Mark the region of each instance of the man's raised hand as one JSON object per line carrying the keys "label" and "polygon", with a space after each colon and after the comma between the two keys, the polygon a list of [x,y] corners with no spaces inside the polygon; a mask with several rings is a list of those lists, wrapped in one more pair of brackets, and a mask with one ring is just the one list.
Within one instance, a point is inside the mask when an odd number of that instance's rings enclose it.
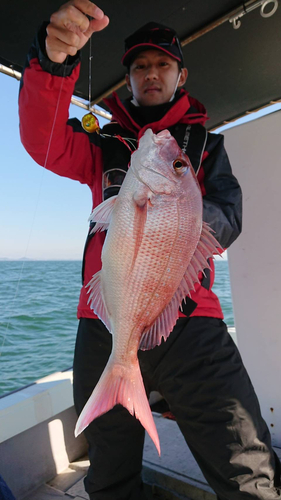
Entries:
{"label": "man's raised hand", "polygon": [[[103,12],[103,11],[89,0],[70,0],[51,16],[49,25],[47,26],[46,49],[47,54],[50,60],[57,63],[63,63],[68,55],[74,56],[87,42],[91,36],[96,31],[100,31],[108,25],[109,19]],[[87,16],[94,18],[90,21]]]}

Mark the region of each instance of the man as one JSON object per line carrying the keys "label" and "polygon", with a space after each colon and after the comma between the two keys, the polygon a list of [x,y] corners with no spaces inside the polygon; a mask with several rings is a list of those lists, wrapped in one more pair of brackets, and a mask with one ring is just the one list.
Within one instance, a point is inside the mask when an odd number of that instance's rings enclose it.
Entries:
{"label": "man", "polygon": [[[126,173],[131,151],[125,146],[137,140],[150,127],[155,134],[167,127],[190,158],[203,194],[204,220],[212,226],[221,245],[226,249],[241,232],[241,192],[238,182],[232,174],[221,136],[207,133],[204,125],[207,118],[205,108],[181,88],[188,77],[178,39],[173,29],[151,22],[127,38],[122,62],[127,68],[126,82],[132,97],[122,103],[116,94],[106,101],[113,114],[113,121],[102,129],[106,137],[85,133],[77,120],[67,121],[69,103],[79,72],[79,51],[94,32],[103,29],[109,21],[102,11],[87,0],[72,0],[63,6],[40,31],[32,47],[23,77],[19,101],[21,139],[27,150],[37,162],[56,173],[88,184],[92,192],[94,206],[117,192]],[[211,290],[215,274],[207,272],[189,299],[168,340],[152,350],[138,353],[147,393],[157,389],[167,401],[188,444],[209,483],[222,500],[238,500],[244,498],[279,499],[280,468],[272,449],[269,432],[261,416],[257,399],[236,347],[227,332],[218,298]],[[137,419],[118,404],[109,412],[93,421],[85,431],[89,446],[90,469],[84,484],[91,500],[137,500],[143,498],[141,475],[144,430]],[[85,286],[101,266],[100,256],[105,235],[98,233],[87,237],[83,265],[83,282],[78,309],[79,324],[74,361],[74,394],[76,409],[80,412],[98,381],[111,351],[111,336],[88,306]],[[121,142],[115,136],[124,138]]]}

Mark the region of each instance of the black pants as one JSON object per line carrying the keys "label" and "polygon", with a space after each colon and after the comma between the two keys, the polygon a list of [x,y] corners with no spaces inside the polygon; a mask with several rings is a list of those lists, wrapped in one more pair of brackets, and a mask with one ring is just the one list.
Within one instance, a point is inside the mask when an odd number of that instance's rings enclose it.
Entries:
{"label": "black pants", "polygon": [[[139,359],[144,382],[148,393],[155,389],[166,399],[188,445],[208,482],[221,500],[259,499],[270,500],[281,498],[277,488],[280,484],[280,464],[272,449],[269,430],[261,416],[257,398],[236,346],[229,335],[224,322],[218,319],[193,317],[189,319],[181,317],[166,343],[149,351],[139,351]],[[90,467],[84,484],[91,500],[143,500],[141,473],[144,430],[138,420],[131,416],[127,410],[118,405],[106,414],[93,421],[85,431],[89,446]],[[111,351],[111,336],[99,320],[81,319],[78,330],[74,362],[74,396],[76,408],[79,414],[99,379]]]}

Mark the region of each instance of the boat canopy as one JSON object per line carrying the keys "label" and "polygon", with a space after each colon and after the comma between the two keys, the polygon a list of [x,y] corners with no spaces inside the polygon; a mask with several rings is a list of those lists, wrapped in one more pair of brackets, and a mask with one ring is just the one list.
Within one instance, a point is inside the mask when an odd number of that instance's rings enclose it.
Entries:
{"label": "boat canopy", "polygon": [[[128,94],[124,81],[126,70],[120,63],[123,52],[123,39],[150,20],[170,26],[176,30],[182,43],[185,63],[190,73],[185,87],[190,94],[204,104],[210,119],[206,124],[209,129],[244,115],[252,111],[281,100],[281,7],[276,0],[250,0],[244,3],[236,0],[161,0],[123,1],[101,0],[96,2],[110,18],[110,24],[104,31],[94,34],[92,41],[92,87],[91,92],[92,104],[97,104],[106,109],[101,99],[115,89],[121,98],[125,98]],[[26,55],[35,33],[43,21],[47,21],[53,13],[65,2],[61,0],[9,0],[2,5],[0,24],[0,64],[21,72],[25,62]],[[79,98],[88,100],[89,74],[89,43],[82,50],[81,74],[73,93]]]}

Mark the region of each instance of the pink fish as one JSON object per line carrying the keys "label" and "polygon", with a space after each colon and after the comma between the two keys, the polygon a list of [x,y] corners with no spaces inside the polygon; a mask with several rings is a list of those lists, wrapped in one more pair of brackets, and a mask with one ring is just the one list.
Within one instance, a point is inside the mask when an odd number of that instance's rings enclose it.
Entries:
{"label": "pink fish", "polygon": [[132,155],[130,167],[118,195],[110,198],[95,208],[90,217],[96,224],[94,230],[108,230],[102,253],[102,268],[89,283],[90,305],[112,334],[113,346],[111,355],[98,383],[78,419],[75,431],[76,436],[84,430],[92,420],[108,411],[117,404],[121,404],[139,420],[150,436],[160,454],[159,439],[144,387],[137,356],[138,349],[151,349],[167,339],[177,320],[179,307],[198,281],[198,273],[209,267],[207,260],[221,247],[202,220],[203,208],[201,191],[189,158],[182,151],[167,129],[155,135],[149,128],[140,140],[138,149]]}

